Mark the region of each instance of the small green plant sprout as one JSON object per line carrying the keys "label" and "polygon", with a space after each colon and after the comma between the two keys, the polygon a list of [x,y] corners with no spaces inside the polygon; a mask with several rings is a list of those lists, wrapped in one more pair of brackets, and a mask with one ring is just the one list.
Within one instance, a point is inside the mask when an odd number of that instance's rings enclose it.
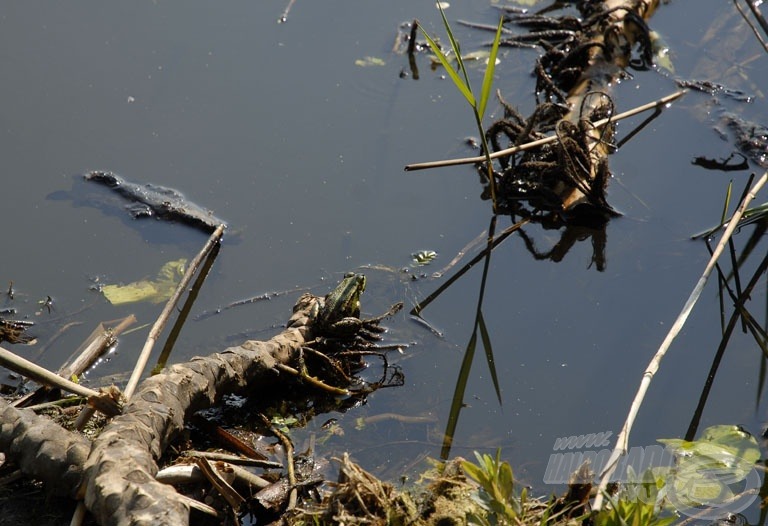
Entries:
{"label": "small green plant sprout", "polygon": [[421,25],[420,28],[433,52],[450,77],[456,87],[471,106],[481,140],[486,161],[489,183],[494,211],[496,211],[496,185],[491,157],[484,131],[482,122],[490,95],[492,86],[498,50],[502,32],[504,17],[500,18],[484,75],[479,100],[475,95],[471,86],[458,41],[455,39],[441,3],[436,2],[451,45],[452,52],[458,65],[458,71],[454,69],[448,57]]}
{"label": "small green plant sprout", "polygon": [[[479,486],[476,498],[479,506],[486,512],[485,516],[472,513],[467,518],[469,524],[487,526],[496,525],[533,524],[540,520],[532,521],[526,517],[531,506],[528,497],[526,487],[516,494],[512,469],[508,462],[500,460],[500,450],[497,450],[495,458],[487,454],[474,453],[478,463],[465,460],[461,463],[463,471]],[[541,524],[545,524],[549,505],[542,516],[542,510],[539,510]]]}
{"label": "small green plant sprout", "polygon": [[664,476],[660,476],[654,469],[649,469],[644,472],[641,480],[635,473],[630,464],[627,468],[627,480],[620,485],[619,494],[605,497],[609,504],[603,508],[592,517],[595,526],[666,526],[677,520],[677,516],[670,513],[665,513],[666,491]]}

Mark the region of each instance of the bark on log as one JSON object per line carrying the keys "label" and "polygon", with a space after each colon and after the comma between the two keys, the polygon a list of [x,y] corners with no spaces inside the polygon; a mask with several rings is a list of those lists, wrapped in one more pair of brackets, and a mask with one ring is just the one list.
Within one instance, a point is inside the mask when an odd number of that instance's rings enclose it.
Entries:
{"label": "bark on log", "polygon": [[84,436],[64,430],[49,418],[36,415],[31,409],[18,409],[13,407],[0,397],[0,450],[6,453],[19,467],[24,474],[44,482],[48,491],[55,495],[75,497],[81,481],[82,469],[90,449],[90,442]]}
{"label": "bark on log", "polygon": [[277,379],[275,364],[290,362],[298,349],[309,337],[308,316],[315,297],[305,294],[294,308],[294,313],[285,331],[266,342],[249,341],[208,357],[194,359],[189,362],[172,366],[165,372],[145,380],[124,409],[123,414],[115,418],[94,441],[85,465],[84,486],[86,505],[100,525],[183,524],[189,523],[189,507],[173,488],[155,481],[154,476],[158,468],[156,463],[175,434],[183,429],[185,419],[194,412],[214,404],[223,394],[262,388]]}

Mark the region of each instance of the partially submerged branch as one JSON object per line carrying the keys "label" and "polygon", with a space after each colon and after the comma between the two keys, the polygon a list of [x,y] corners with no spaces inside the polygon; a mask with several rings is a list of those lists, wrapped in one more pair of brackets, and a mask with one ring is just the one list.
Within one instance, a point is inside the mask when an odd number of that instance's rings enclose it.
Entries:
{"label": "partially submerged branch", "polygon": [[111,394],[99,392],[76,383],[61,377],[3,348],[0,348],[0,364],[5,367],[45,385],[57,387],[65,391],[82,396],[87,397],[90,401],[95,403],[98,399],[102,401],[98,403],[98,408],[110,416],[117,414],[119,409]]}

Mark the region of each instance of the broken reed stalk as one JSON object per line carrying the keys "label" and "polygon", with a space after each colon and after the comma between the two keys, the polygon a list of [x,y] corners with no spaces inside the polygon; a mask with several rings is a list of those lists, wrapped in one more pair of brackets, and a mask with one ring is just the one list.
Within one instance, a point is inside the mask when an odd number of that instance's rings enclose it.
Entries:
{"label": "broken reed stalk", "polygon": [[[125,318],[112,329],[105,328],[104,323],[100,323],[97,327],[75,353],[74,359],[70,358],[69,362],[61,367],[56,373],[60,377],[69,380],[82,374],[106,349],[111,339],[124,331],[126,327],[136,321],[135,316],[131,315]],[[49,385],[44,385],[14,401],[11,405],[15,407],[25,407],[42,392],[50,389]],[[93,415],[93,408],[89,405],[86,410],[90,410],[90,414]]]}
{"label": "broken reed stalk", "polygon": [[220,224],[211,235],[202,249],[190,264],[173,294],[166,304],[163,310],[150,331],[124,392],[124,396],[129,400],[133,394],[146,367],[150,354],[159,335],[165,327],[172,312],[197,271],[203,260],[221,238],[226,225]]}
{"label": "broken reed stalk", "polygon": [[660,363],[675,338],[681,330],[702,292],[708,278],[715,267],[716,263],[736,228],[748,205],[768,180],[768,171],[766,171],[747,193],[736,211],[731,218],[706,267],[681,311],[656,353],[653,357],[643,375],[641,383],[630,408],[627,418],[617,438],[616,445],[606,464],[592,508],[595,512],[601,509],[606,488],[618,464],[619,458],[628,452],[629,435],[633,424],[651,381],[660,367]]}
{"label": "broken reed stalk", "polygon": [[65,378],[69,378],[80,375],[98,359],[110,345],[116,337],[137,321],[135,316],[132,314],[120,320],[113,328],[105,327],[104,323],[100,323],[87,339],[81,347],[82,351],[78,348],[79,353],[67,364],[61,367],[56,373]]}
{"label": "broken reed stalk", "polygon": [[[597,128],[613,122],[619,121],[649,110],[658,109],[672,102],[685,94],[687,90],[680,90],[652,102],[642,105],[617,115],[601,119],[593,123],[592,126]],[[485,156],[476,157],[453,159],[419,163],[411,164],[405,166],[405,171],[414,171],[456,165],[481,163],[487,160]],[[495,152],[490,154],[491,159],[502,157],[548,144],[558,140],[557,134],[541,139]]]}
{"label": "broken reed stalk", "polygon": [[25,376],[41,384],[59,388],[67,392],[86,397],[100,397],[101,393],[61,377],[56,374],[17,355],[10,351],[0,347],[0,365]]}

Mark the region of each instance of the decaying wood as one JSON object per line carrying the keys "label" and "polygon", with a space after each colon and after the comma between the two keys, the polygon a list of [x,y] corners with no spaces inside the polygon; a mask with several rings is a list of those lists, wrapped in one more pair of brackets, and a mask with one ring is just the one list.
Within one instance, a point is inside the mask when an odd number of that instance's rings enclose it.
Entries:
{"label": "decaying wood", "polygon": [[266,342],[249,341],[210,356],[195,358],[188,362],[171,366],[164,372],[142,382],[131,400],[92,443],[80,434],[68,432],[46,417],[38,416],[30,409],[16,409],[0,398],[0,449],[16,462],[24,474],[44,482],[51,493],[82,497],[99,524],[110,525],[135,524],[186,524],[189,520],[189,499],[179,494],[171,487],[153,480],[158,468],[156,463],[173,437],[184,428],[184,420],[194,412],[216,403],[223,394],[248,391],[253,395],[281,380],[276,365],[293,361],[298,350],[311,337],[308,323],[310,311],[318,299],[306,293],[298,301],[286,330]]}
{"label": "decaying wood", "polygon": [[48,418],[36,415],[31,409],[18,409],[13,407],[0,397],[0,450],[13,460],[26,475],[44,482],[48,491],[55,495],[63,495],[74,497],[81,482],[82,468],[90,450],[90,442],[82,435],[66,431]]}
{"label": "decaying wood", "polygon": [[83,489],[86,505],[101,525],[138,524],[188,524],[189,508],[187,502],[172,488],[156,482],[154,476],[158,469],[156,462],[174,435],[183,429],[185,418],[194,412],[213,404],[225,393],[264,388],[277,380],[275,364],[290,362],[299,348],[307,339],[309,331],[307,323],[311,306],[317,299],[305,293],[297,304],[287,329],[267,342],[250,341],[211,356],[172,366],[165,372],[145,380],[125,407],[122,414],[114,419],[94,441],[91,452],[86,462]]}

